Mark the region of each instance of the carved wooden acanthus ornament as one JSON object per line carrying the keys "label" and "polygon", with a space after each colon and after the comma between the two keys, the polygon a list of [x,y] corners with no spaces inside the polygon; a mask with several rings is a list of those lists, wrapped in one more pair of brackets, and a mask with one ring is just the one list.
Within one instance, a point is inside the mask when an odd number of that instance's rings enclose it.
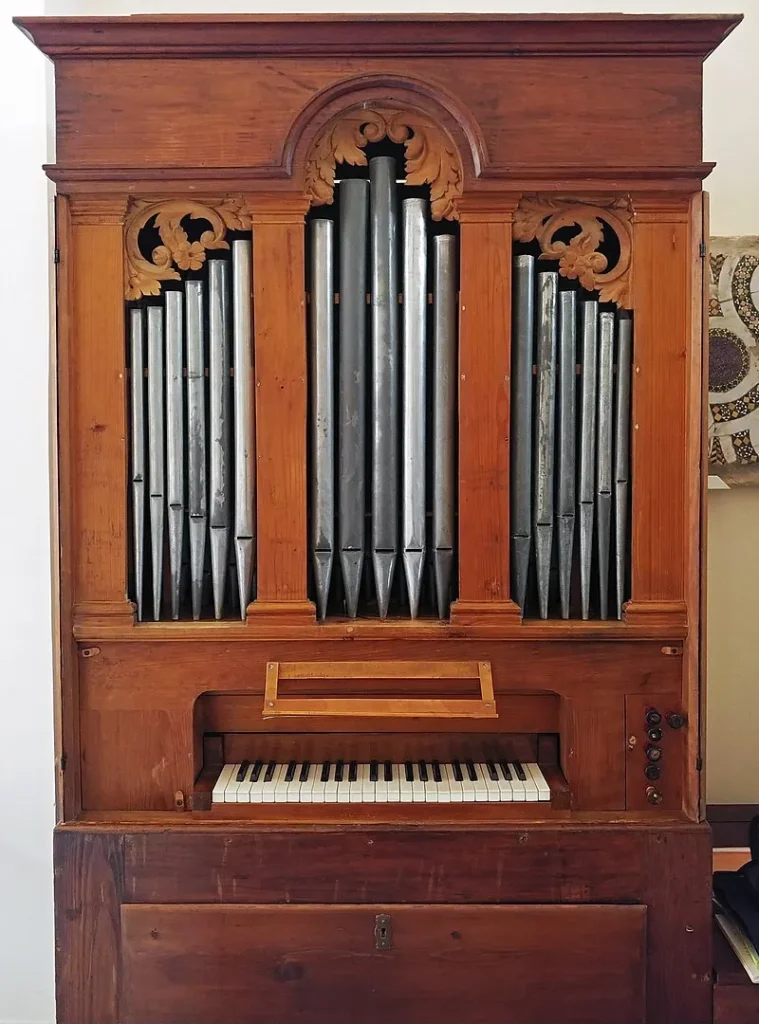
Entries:
{"label": "carved wooden acanthus ornament", "polygon": [[[230,244],[225,240],[226,230],[251,230],[251,217],[247,204],[242,197],[228,197],[203,203],[188,199],[147,200],[138,198],[130,203],[125,222],[125,292],[127,300],[136,300],[145,295],[159,295],[162,281],[182,279],[179,270],[199,270],[206,259],[206,250],[228,248]],[[162,244],[153,250],[149,260],[144,256],[139,245],[139,232],[153,217]],[[181,222],[187,218],[207,220],[211,228],[203,232],[198,240],[191,242]]]}
{"label": "carved wooden acanthus ornament", "polygon": [[[601,301],[612,302],[621,308],[631,308],[632,208],[628,197],[594,200],[533,195],[522,196],[514,216],[513,233],[518,241],[527,242],[537,239],[541,250],[541,259],[557,259],[559,273],[567,278],[578,280],[585,289],[598,292]],[[609,270],[607,257],[598,250],[604,238],[604,228],[607,224],[616,233],[619,246],[619,258]],[[555,236],[562,228],[575,227],[580,229],[569,241],[558,240]]]}
{"label": "carved wooden acanthus ornament", "polygon": [[311,205],[324,205],[333,203],[336,164],[341,163],[363,166],[368,163],[364,148],[387,137],[393,142],[404,145],[406,182],[410,185],[431,185],[431,213],[434,220],[458,220],[456,201],[462,193],[462,179],[461,162],[454,144],[441,128],[422,114],[377,107],[369,109],[364,108],[342,114],[327,125],[314,141],[306,166],[306,192]]}

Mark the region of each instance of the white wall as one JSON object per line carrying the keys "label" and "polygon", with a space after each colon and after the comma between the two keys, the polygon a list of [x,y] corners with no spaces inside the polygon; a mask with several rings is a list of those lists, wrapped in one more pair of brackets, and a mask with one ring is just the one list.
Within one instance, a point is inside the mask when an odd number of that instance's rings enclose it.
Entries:
{"label": "white wall", "polygon": [[[50,836],[53,824],[52,658],[49,601],[47,386],[48,376],[48,273],[47,192],[39,166],[46,161],[46,62],[8,21],[9,13],[88,14],[121,14],[142,12],[357,11],[408,12],[407,0],[361,5],[330,3],[215,3],[211,0],[0,0],[0,195],[3,199],[0,263],[0,499],[0,867],[0,1024],[47,1024],[52,1021],[53,961]],[[759,0],[737,0],[734,6],[722,0],[634,0],[609,5],[608,0],[574,0],[544,4],[535,0],[495,3],[440,3],[416,0],[414,11],[606,11],[610,5],[628,12],[717,12],[743,8],[747,19],[705,66],[705,159],[718,161],[718,169],[706,184],[712,195],[713,234],[759,234],[759,136],[750,123],[759,91]]]}

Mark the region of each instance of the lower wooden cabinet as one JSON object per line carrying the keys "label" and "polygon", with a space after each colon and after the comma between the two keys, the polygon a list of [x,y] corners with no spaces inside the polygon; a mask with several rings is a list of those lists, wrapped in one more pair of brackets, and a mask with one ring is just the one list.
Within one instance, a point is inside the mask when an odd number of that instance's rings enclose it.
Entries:
{"label": "lower wooden cabinet", "polygon": [[346,1024],[383,1020],[413,1024],[583,1024],[593,1021],[621,1024],[642,1024],[645,1020],[645,906],[437,906],[125,905],[122,911],[122,1019],[125,1024]]}

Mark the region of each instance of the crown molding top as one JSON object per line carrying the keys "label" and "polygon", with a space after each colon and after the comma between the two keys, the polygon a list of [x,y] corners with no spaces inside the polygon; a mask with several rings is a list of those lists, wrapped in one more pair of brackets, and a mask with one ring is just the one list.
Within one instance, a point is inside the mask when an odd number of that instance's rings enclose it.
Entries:
{"label": "crown molding top", "polygon": [[611,14],[538,15],[409,15],[230,15],[94,17],[16,17],[13,22],[50,58],[177,56],[225,56],[229,55],[333,58],[340,56],[450,56],[625,55],[692,56],[705,59],[742,20],[742,15],[633,15]]}

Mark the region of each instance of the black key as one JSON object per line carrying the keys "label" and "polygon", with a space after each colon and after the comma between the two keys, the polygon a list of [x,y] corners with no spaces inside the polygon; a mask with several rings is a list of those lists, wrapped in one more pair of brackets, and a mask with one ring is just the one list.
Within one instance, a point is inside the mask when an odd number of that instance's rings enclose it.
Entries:
{"label": "black key", "polygon": [[288,784],[294,780],[297,765],[295,761],[290,761],[287,768],[284,781]]}
{"label": "black key", "polygon": [[519,761],[515,761],[514,766],[518,779],[522,781],[526,781],[526,775],[522,766]]}
{"label": "black key", "polygon": [[414,776],[412,762],[406,760],[405,765],[405,773],[406,781],[410,783],[414,782]]}
{"label": "black key", "polygon": [[329,780],[331,765],[331,761],[325,761],[322,766],[320,781],[323,783],[327,783]]}
{"label": "black key", "polygon": [[376,783],[378,781],[379,767],[377,761],[370,761],[370,782]]}
{"label": "black key", "polygon": [[303,783],[303,782],[307,781],[309,772],[311,766],[309,761],[302,762],[301,770],[299,776],[299,782]]}
{"label": "black key", "polygon": [[267,767],[264,777],[264,783],[269,783],[272,781],[277,765],[276,761],[270,761]]}
{"label": "black key", "polygon": [[474,764],[471,760],[467,760],[466,763],[467,770],[470,781],[477,781],[478,777]]}
{"label": "black key", "polygon": [[351,761],[349,764],[348,782],[357,782],[357,762]]}
{"label": "black key", "polygon": [[486,767],[491,780],[497,782],[498,780],[498,776],[495,765],[492,761],[486,761]]}
{"label": "black key", "polygon": [[344,761],[339,759],[336,763],[335,768],[334,781],[338,783],[343,782],[344,766]]}
{"label": "black key", "polygon": [[422,782],[428,782],[428,772],[426,762],[423,760],[419,762],[419,772],[420,778]]}
{"label": "black key", "polygon": [[499,764],[505,780],[508,781],[513,781],[513,777],[508,763],[504,761],[500,761]]}
{"label": "black key", "polygon": [[433,780],[437,783],[442,783],[442,774],[440,765],[438,761],[433,761],[432,764]]}
{"label": "black key", "polygon": [[251,782],[258,782],[261,772],[263,768],[263,760],[257,760],[254,764],[253,769],[251,776]]}
{"label": "black key", "polygon": [[244,760],[241,764],[236,776],[236,782],[239,783],[243,782],[251,762]]}
{"label": "black key", "polygon": [[454,779],[459,782],[463,782],[463,776],[462,767],[460,761],[456,760],[452,762],[453,765]]}
{"label": "black key", "polygon": [[387,783],[393,781],[393,771],[392,762],[388,761],[384,761],[384,779]]}

